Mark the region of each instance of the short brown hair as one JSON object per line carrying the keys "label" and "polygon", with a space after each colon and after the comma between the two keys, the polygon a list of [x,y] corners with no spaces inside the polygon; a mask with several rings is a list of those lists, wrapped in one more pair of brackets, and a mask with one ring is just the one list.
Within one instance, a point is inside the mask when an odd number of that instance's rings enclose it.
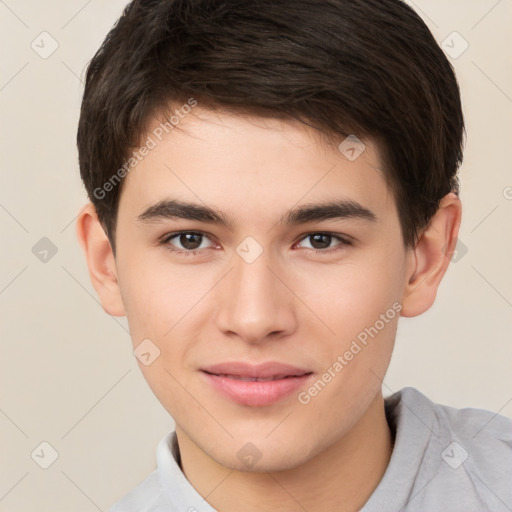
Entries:
{"label": "short brown hair", "polygon": [[296,119],[314,127],[331,139],[351,134],[380,141],[386,180],[395,196],[404,242],[408,246],[415,245],[419,234],[438,209],[440,199],[450,191],[459,192],[457,170],[462,162],[464,124],[459,89],[453,68],[422,19],[402,0],[132,0],[88,65],[77,136],[80,171],[85,187],[115,251],[115,226],[124,173],[118,174],[119,186],[108,186],[108,193],[97,193],[125,164],[132,148],[138,145],[146,133],[148,122],[157,112],[169,112],[171,104],[186,103],[190,98],[207,107]]}

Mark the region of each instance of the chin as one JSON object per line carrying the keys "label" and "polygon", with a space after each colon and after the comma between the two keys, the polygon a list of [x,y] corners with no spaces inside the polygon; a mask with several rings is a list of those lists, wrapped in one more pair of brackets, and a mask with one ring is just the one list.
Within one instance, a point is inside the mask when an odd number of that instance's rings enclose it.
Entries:
{"label": "chin", "polygon": [[[313,454],[307,450],[313,448],[293,441],[288,444],[284,443],[282,438],[270,440],[256,436],[243,436],[243,442],[239,436],[230,446],[226,445],[220,452],[207,450],[208,455],[219,464],[230,469],[243,472],[276,472],[294,469],[307,461]],[[300,437],[296,435],[286,435],[284,439],[294,440]]]}

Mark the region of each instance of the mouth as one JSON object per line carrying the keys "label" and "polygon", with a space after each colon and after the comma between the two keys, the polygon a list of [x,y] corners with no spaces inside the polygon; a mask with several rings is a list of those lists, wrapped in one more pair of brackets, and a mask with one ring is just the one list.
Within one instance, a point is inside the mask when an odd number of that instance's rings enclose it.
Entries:
{"label": "mouth", "polygon": [[208,383],[224,397],[239,404],[254,407],[266,406],[280,401],[306,385],[313,375],[312,371],[282,363],[272,362],[255,365],[238,362],[233,363],[225,363],[201,369],[202,374],[206,377]]}
{"label": "mouth", "polygon": [[268,377],[254,377],[241,375],[225,374],[218,374],[212,373],[205,371],[205,373],[209,373],[211,375],[215,375],[219,377],[223,377],[242,381],[249,382],[266,382],[284,379],[297,377],[301,377],[305,375],[308,375],[313,372],[296,375],[286,375],[286,374]]}

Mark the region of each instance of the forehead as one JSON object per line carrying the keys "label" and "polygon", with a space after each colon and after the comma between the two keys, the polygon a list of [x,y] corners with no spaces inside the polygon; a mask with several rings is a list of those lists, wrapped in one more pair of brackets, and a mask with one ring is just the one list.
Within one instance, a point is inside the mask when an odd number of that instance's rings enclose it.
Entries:
{"label": "forehead", "polygon": [[263,217],[267,211],[272,218],[297,204],[340,199],[352,200],[382,213],[394,209],[394,203],[384,177],[378,146],[375,141],[361,138],[340,136],[338,141],[328,141],[316,130],[297,121],[205,109],[197,105],[192,111],[173,118],[158,116],[151,119],[147,132],[141,141],[141,147],[150,148],[145,155],[126,176],[120,203],[129,204],[131,210],[139,214],[151,204],[170,196],[210,204],[239,219],[246,213],[248,220],[256,213]]}

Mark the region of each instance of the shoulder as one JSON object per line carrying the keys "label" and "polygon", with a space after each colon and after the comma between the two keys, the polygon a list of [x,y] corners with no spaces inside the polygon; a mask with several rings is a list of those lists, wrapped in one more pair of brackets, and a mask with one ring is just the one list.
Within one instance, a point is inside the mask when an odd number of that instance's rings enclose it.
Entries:
{"label": "shoulder", "polygon": [[171,477],[165,486],[162,481],[163,476],[162,473],[163,469],[175,465],[172,443],[175,434],[174,431],[166,434],[160,441],[157,448],[157,468],[152,471],[148,476],[111,507],[107,512],[139,512],[143,511],[160,512],[168,512],[176,509],[175,504],[171,504],[169,495],[166,491],[166,487],[170,488],[174,482]]}
{"label": "shoulder", "polygon": [[439,423],[449,431],[453,440],[453,445],[442,454],[443,458],[449,460],[452,455],[467,460],[468,469],[473,470],[475,474],[492,478],[499,478],[507,472],[507,478],[512,478],[512,419],[488,410],[477,408],[456,408],[451,406],[439,404],[431,404],[439,419]]}
{"label": "shoulder", "polygon": [[155,469],[141,482],[137,486],[131,490],[121,499],[114,504],[107,512],[139,512],[142,510],[150,510],[153,512],[169,512],[170,506],[160,484],[158,470]]}
{"label": "shoulder", "polygon": [[453,438],[463,442],[467,448],[471,450],[473,455],[483,452],[487,452],[493,448],[499,448],[500,454],[512,457],[512,419],[489,410],[478,408],[459,408],[434,402],[414,388],[407,387],[401,390],[401,397],[403,402],[409,405],[415,403],[419,405],[421,409],[429,411],[436,420],[434,424],[440,431],[447,431]]}
{"label": "shoulder", "polygon": [[505,510],[512,505],[512,488],[510,484],[512,477],[512,419],[488,410],[476,408],[458,408],[434,402],[414,388],[405,388],[392,396],[390,406],[396,408],[395,414],[412,416],[416,415],[431,427],[431,434],[424,452],[422,463],[430,468],[433,481],[428,486],[430,496],[423,501],[423,506],[437,504],[440,496],[446,500],[447,493],[457,495],[459,504],[464,504],[467,510],[481,510],[482,505],[487,510]]}
{"label": "shoulder", "polygon": [[175,430],[167,434],[161,439],[157,449],[157,468],[144,480],[127,494],[119,501],[113,505],[109,512],[169,512],[173,511],[180,512],[215,512],[205,499],[197,492],[187,479],[180,467],[180,457],[179,448]]}
{"label": "shoulder", "polygon": [[499,440],[512,449],[512,419],[489,410],[478,408],[459,408],[434,402],[425,395],[413,387],[406,387],[386,399],[387,405],[395,414],[400,413],[402,414],[407,411],[396,411],[398,407],[408,409],[410,413],[417,414],[421,416],[435,418],[435,426],[440,429],[446,429],[472,445],[482,446],[481,440]]}

